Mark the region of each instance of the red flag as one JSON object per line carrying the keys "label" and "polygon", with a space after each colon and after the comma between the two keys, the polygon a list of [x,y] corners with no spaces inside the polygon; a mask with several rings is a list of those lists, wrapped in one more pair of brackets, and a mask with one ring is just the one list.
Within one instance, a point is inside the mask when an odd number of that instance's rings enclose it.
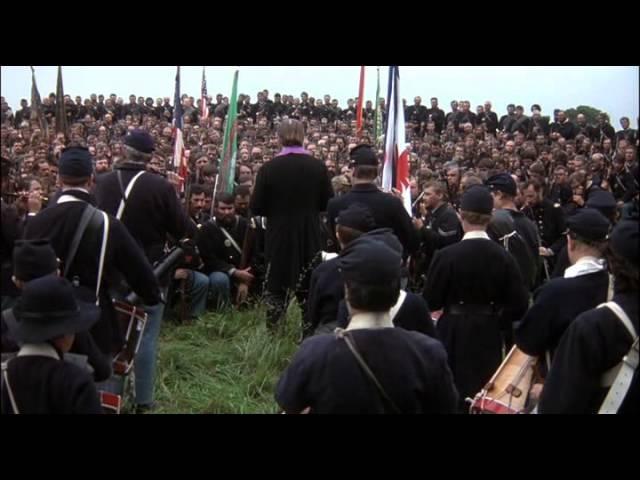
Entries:
{"label": "red flag", "polygon": [[400,75],[398,66],[390,66],[389,72],[388,103],[388,117],[386,134],[385,157],[383,176],[383,188],[389,192],[396,188],[402,195],[403,203],[409,215],[412,216],[412,208],[409,177],[410,173],[409,162],[409,147],[406,141],[405,118],[399,91]]}
{"label": "red flag", "polygon": [[362,135],[363,121],[364,94],[365,86],[365,66],[361,66],[360,81],[359,94],[358,98],[357,111],[357,135],[360,136]]}

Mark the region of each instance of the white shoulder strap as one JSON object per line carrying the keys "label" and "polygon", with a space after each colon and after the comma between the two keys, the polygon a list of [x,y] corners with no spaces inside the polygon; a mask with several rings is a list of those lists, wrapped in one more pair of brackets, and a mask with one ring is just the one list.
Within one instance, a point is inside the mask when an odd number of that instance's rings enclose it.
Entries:
{"label": "white shoulder strap", "polygon": [[408,295],[407,294],[406,292],[401,290],[400,295],[398,301],[395,306],[391,309],[390,314],[391,321],[393,322],[404,304]]}
{"label": "white shoulder strap", "polygon": [[223,234],[237,252],[242,255],[243,251],[235,240],[231,235],[224,227],[220,226],[219,227],[220,229]]}
{"label": "white shoulder strap", "polygon": [[638,338],[638,334],[636,332],[631,320],[626,313],[617,303],[613,302],[607,303],[598,308],[608,308],[616,314],[616,315],[624,325],[630,334],[634,341]]}
{"label": "white shoulder strap", "polygon": [[609,274],[609,280],[607,297],[607,301],[610,302],[613,300],[615,293],[615,289],[614,291],[615,285],[615,280],[613,276],[614,275]]}
{"label": "white shoulder strap", "polygon": [[97,280],[96,285],[96,305],[100,307],[100,292],[103,275],[105,257],[107,248],[110,225],[109,216],[105,212],[101,212],[104,220],[103,225],[103,233],[101,250],[99,260],[99,266]]}
{"label": "white shoulder strap", "polygon": [[618,317],[630,334],[634,342],[629,352],[624,358],[620,365],[605,374],[603,378],[602,386],[605,387],[611,384],[609,392],[598,414],[617,414],[623,402],[626,397],[639,363],[638,336],[630,319],[626,313],[615,301],[599,306],[599,308],[609,308]]}
{"label": "white shoulder strap", "polygon": [[503,246],[507,252],[510,252],[510,239],[518,235],[518,233],[515,229],[514,231],[507,235],[506,235],[499,239],[500,242],[502,242]]}
{"label": "white shoulder strap", "polygon": [[2,363],[2,373],[4,381],[12,407],[14,414],[19,415],[20,412],[17,406],[14,395],[9,382],[8,375],[8,363]]}
{"label": "white shoulder strap", "polygon": [[127,188],[125,192],[124,197],[121,201],[116,217],[119,220],[121,220],[126,206],[126,202],[128,199],[135,185],[138,180],[146,171],[141,171],[132,179]]}

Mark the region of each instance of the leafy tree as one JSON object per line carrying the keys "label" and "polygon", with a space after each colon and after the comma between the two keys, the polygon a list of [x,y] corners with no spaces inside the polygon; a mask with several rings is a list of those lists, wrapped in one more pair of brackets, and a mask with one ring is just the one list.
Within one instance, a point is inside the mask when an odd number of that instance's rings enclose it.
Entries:
{"label": "leafy tree", "polygon": [[583,114],[586,118],[587,124],[598,124],[598,114],[605,113],[600,110],[590,106],[578,106],[577,108],[567,109],[565,112],[570,121],[575,122],[579,114]]}

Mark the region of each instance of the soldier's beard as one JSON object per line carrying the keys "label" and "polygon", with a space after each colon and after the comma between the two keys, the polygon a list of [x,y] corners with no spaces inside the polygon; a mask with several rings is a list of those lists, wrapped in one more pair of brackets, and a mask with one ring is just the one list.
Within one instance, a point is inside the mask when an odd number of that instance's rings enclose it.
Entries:
{"label": "soldier's beard", "polygon": [[228,227],[233,225],[234,220],[235,216],[226,216],[222,217],[218,217],[218,223],[223,226]]}

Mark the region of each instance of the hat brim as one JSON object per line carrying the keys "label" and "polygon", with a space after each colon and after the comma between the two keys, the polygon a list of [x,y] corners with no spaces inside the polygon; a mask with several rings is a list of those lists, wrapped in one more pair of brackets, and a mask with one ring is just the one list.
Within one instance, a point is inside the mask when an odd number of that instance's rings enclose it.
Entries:
{"label": "hat brim", "polygon": [[508,186],[504,185],[496,184],[488,184],[487,186],[490,190],[492,192],[497,192],[512,196],[513,197],[517,196],[517,190],[518,189],[514,190]]}
{"label": "hat brim", "polygon": [[99,307],[94,304],[83,302],[78,302],[79,310],[72,314],[63,318],[52,318],[48,323],[39,322],[35,322],[31,319],[22,317],[19,309],[13,308],[13,315],[5,316],[5,320],[12,336],[17,341],[23,343],[41,343],[67,335],[74,334],[90,330],[96,324],[100,318],[101,311]]}
{"label": "hat brim", "polygon": [[138,152],[149,155],[153,154],[156,150],[156,148],[154,147],[148,147],[150,148],[144,147],[139,146],[141,145],[127,143],[125,140],[124,144],[129,147]]}

